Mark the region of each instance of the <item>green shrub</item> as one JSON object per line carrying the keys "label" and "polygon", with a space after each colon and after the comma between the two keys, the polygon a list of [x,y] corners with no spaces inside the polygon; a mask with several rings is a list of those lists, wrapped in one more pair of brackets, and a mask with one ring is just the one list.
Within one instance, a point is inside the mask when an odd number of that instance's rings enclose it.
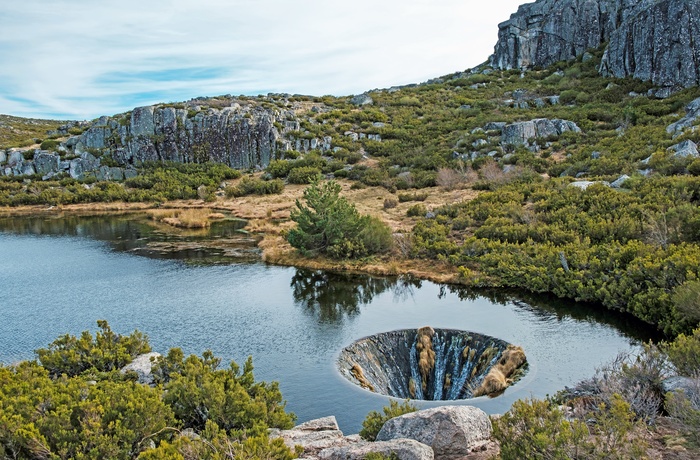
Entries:
{"label": "green shrub", "polygon": [[275,179],[267,181],[258,178],[248,177],[244,177],[234,186],[225,188],[226,197],[239,197],[251,195],[259,195],[278,194],[282,192],[284,188],[284,182],[280,179]]}
{"label": "green shrub", "polygon": [[419,193],[415,192],[417,193],[400,193],[398,196],[398,201],[402,203],[404,202],[417,201],[424,201],[427,199],[428,195],[427,193]]}
{"label": "green shrub", "polygon": [[680,334],[674,341],[669,344],[664,344],[663,349],[667,354],[671,362],[681,375],[690,376],[700,375],[700,328],[693,330],[692,335]]}
{"label": "green shrub", "polygon": [[400,404],[396,401],[390,400],[388,406],[384,406],[381,413],[377,411],[372,411],[367,415],[362,424],[362,428],[359,434],[362,438],[368,441],[375,441],[377,435],[385,423],[389,420],[398,416],[417,411],[417,407],[407,400]]}
{"label": "green shrub", "polygon": [[384,200],[383,207],[385,209],[390,209],[394,208],[399,205],[397,204],[399,203],[397,199],[393,198],[387,198]]}
{"label": "green shrub", "polygon": [[428,213],[427,209],[424,205],[420,204],[416,204],[408,208],[407,212],[407,216],[410,217],[423,217]]}
{"label": "green shrub", "polygon": [[321,169],[316,167],[310,166],[303,166],[299,167],[295,167],[289,171],[288,178],[289,183],[294,184],[309,184],[320,179],[321,175]]}
{"label": "green shrub", "polygon": [[55,151],[60,144],[60,142],[55,140],[43,140],[45,141],[41,142],[40,147],[43,150],[53,150]]}
{"label": "green shrub", "polygon": [[135,356],[151,351],[148,341],[147,336],[136,330],[131,334],[126,336],[114,333],[106,321],[100,319],[97,323],[99,330],[93,338],[89,331],[84,331],[79,338],[68,334],[59,337],[47,347],[36,350],[37,356],[42,365],[53,376],[64,374],[71,376],[76,376],[86,371],[107,372],[117,370],[129,363]]}
{"label": "green shrub", "polygon": [[287,176],[289,172],[293,165],[293,162],[286,160],[272,160],[268,166],[265,170],[268,173],[274,178],[283,178]]}
{"label": "green shrub", "polygon": [[357,258],[386,251],[390,249],[392,243],[391,230],[381,221],[373,217],[359,214],[354,206],[340,195],[341,186],[335,180],[322,183],[315,182],[304,191],[304,204],[297,199],[296,208],[291,213],[291,219],[298,225],[287,233],[287,241],[294,247],[306,254],[324,254],[334,258]]}

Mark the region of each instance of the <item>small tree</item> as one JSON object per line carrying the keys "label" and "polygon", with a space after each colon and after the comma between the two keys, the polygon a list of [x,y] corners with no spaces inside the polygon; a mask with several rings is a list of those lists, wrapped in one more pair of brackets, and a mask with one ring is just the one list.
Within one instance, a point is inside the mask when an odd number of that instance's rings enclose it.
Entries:
{"label": "small tree", "polygon": [[336,181],[329,181],[322,184],[315,182],[304,191],[303,197],[306,205],[299,200],[295,201],[297,208],[291,212],[291,219],[299,225],[287,233],[287,240],[292,246],[307,254],[321,253],[337,258],[360,257],[389,250],[392,243],[391,231],[384,223],[373,217],[359,214],[355,207],[340,195],[341,187]]}

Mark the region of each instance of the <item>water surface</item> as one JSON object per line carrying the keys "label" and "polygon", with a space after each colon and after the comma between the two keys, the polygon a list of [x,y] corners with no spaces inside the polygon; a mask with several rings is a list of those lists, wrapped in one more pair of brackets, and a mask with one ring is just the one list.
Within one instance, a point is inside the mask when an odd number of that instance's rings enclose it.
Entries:
{"label": "water surface", "polygon": [[[190,354],[210,349],[225,360],[243,361],[252,354],[257,379],[278,380],[289,408],[302,421],[333,414],[346,433],[357,432],[366,414],[387,404],[389,398],[365,391],[345,380],[336,370],[336,360],[341,349],[359,338],[379,332],[425,326],[468,330],[496,337],[523,346],[530,362],[527,376],[496,399],[483,397],[465,401],[492,413],[504,413],[516,398],[545,396],[592,375],[596,367],[649,338],[651,332],[632,319],[594,312],[585,305],[519,297],[503,291],[480,293],[412,280],[338,275],[255,263],[189,264],[171,254],[137,250],[153,239],[165,239],[142,221],[134,222],[124,216],[113,218],[75,218],[50,222],[51,231],[38,219],[0,219],[0,363],[33,358],[33,350],[47,345],[60,334],[94,330],[98,319],[107,319],[114,330],[125,334],[137,328],[148,334],[154,350],[164,353],[171,347],[180,347]],[[440,402],[418,402],[419,407],[433,407]]]}

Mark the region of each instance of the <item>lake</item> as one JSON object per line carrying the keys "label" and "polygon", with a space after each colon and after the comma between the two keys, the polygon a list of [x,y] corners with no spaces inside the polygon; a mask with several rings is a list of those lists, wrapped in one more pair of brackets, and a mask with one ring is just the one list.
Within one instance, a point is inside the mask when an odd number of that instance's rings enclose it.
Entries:
{"label": "lake", "polygon": [[[389,399],[356,387],[340,375],[335,364],[341,349],[357,339],[380,332],[426,326],[468,330],[497,337],[525,348],[530,368],[524,378],[496,398],[483,397],[450,403],[471,404],[491,413],[504,413],[516,398],[543,397],[591,376],[597,367],[613,359],[619,352],[634,350],[655,332],[629,317],[594,310],[586,305],[497,291],[478,292],[409,279],[340,275],[263,264],[256,256],[255,238],[241,231],[241,226],[234,221],[209,233],[166,230],[137,215],[57,218],[0,218],[0,315],[0,362],[7,364],[34,357],[33,351],[65,333],[77,335],[84,330],[95,331],[97,319],[107,319],[115,332],[128,333],[137,328],[148,335],[154,350],[165,354],[170,347],[180,347],[189,354],[211,349],[217,356],[241,363],[252,354],[257,380],[278,380],[289,409],[297,414],[299,422],[334,414],[345,433],[357,433],[366,414],[387,404]],[[417,404],[424,409],[442,404],[422,401]]]}

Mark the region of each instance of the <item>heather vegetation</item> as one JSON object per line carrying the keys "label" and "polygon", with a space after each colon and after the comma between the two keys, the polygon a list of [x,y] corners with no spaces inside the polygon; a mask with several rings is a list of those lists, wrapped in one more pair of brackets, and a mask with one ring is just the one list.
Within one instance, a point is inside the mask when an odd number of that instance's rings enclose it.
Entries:
{"label": "heather vegetation", "polygon": [[248,359],[242,368],[232,361],[228,367],[220,368],[220,360],[207,350],[201,357],[193,355],[186,357],[180,349],[173,349],[154,363],[156,384],[151,386],[135,382],[135,375],[119,373],[119,369],[140,353],[150,350],[147,337],[138,331],[126,336],[114,333],[106,322],[99,321],[100,330],[94,338],[86,331],[78,338],[68,335],[60,337],[45,349],[36,350],[40,362],[28,361],[10,366],[0,366],[0,458],[113,459],[197,458],[210,459],[292,459],[294,455],[281,440],[268,438],[268,427],[291,428],[295,416],[286,412],[277,383],[255,382],[252,361]]}

